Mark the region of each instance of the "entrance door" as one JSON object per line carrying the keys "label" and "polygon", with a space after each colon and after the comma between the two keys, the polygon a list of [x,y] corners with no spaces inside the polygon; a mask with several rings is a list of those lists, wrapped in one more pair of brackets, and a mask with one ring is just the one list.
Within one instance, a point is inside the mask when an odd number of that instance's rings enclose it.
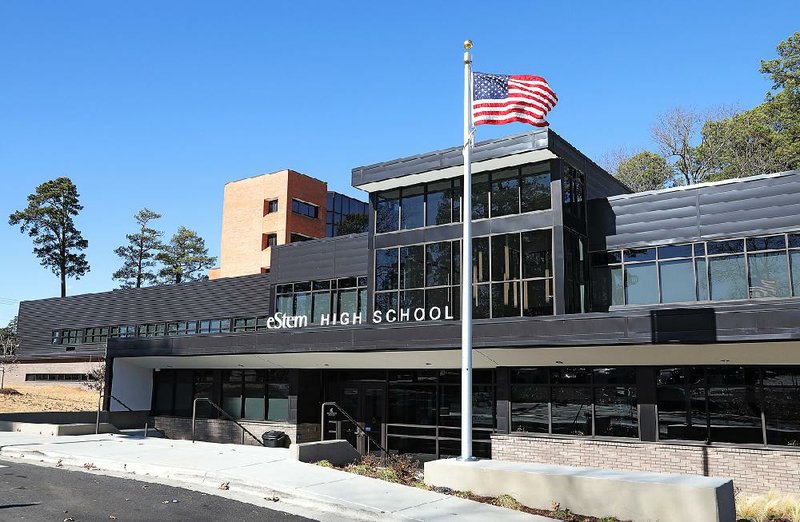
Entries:
{"label": "entrance door", "polygon": [[341,422],[341,437],[349,441],[361,454],[374,453],[380,453],[380,448],[376,444],[386,447],[384,438],[385,430],[385,387],[384,383],[364,382],[349,382],[342,386],[339,405],[365,429],[363,435],[360,429],[344,418]]}

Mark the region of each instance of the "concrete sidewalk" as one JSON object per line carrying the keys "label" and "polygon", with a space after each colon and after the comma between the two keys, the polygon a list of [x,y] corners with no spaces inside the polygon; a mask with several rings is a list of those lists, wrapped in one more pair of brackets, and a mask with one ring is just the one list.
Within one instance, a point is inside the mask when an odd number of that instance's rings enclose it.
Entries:
{"label": "concrete sidewalk", "polygon": [[47,437],[0,431],[0,456],[50,464],[136,475],[140,481],[149,477],[205,486],[217,487],[248,494],[260,499],[276,496],[283,502],[346,514],[349,519],[372,520],[384,519],[429,521],[442,520],[482,521],[497,519],[507,521],[545,522],[552,519],[527,514],[442,494],[356,475],[289,459],[287,449],[183,441],[109,434],[78,436]]}

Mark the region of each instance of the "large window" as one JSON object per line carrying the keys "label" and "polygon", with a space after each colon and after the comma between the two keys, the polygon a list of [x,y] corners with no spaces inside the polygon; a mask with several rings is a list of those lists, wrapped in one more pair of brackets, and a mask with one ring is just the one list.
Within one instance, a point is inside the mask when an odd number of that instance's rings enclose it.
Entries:
{"label": "large window", "polygon": [[800,296],[800,234],[776,235],[683,244],[592,253],[592,284],[593,306],[595,310],[607,310],[609,306],[704,301],[717,301]]}
{"label": "large window", "polygon": [[[461,220],[461,204],[462,190],[460,178],[412,186],[378,193],[375,201],[376,209],[375,222],[376,232],[380,233],[453,223]],[[473,179],[472,218],[479,219],[550,209],[550,162],[503,169],[495,172],[474,174]]]}
{"label": "large window", "polygon": [[520,368],[511,371],[511,431],[589,436],[639,437],[635,368],[630,367],[582,368],[559,367],[555,368]]}
{"label": "large window", "polygon": [[366,290],[367,281],[365,277],[350,277],[330,280],[320,280],[276,285],[276,311],[291,316],[306,316],[310,325],[323,323],[323,317],[327,317],[330,325],[345,317],[351,320],[355,314],[361,313],[362,321],[366,322],[367,295]]}
{"label": "large window", "polygon": [[659,369],[657,382],[659,439],[664,440],[676,439],[715,442],[750,443],[800,446],[800,367],[748,367],[726,366],[722,367],[676,367]]}
{"label": "large window", "polygon": [[[473,315],[474,319],[546,315],[553,314],[552,235],[549,229],[473,238]],[[443,307],[448,306],[453,316],[457,318],[460,292],[459,259],[460,241],[446,241],[426,244],[376,250],[375,263],[375,309],[384,312],[394,309]]]}
{"label": "large window", "polygon": [[[225,412],[236,419],[288,421],[289,406],[289,379],[287,370],[242,369],[232,370],[162,370],[154,372],[153,413],[157,415],[173,415],[181,417],[191,417],[194,398],[207,398],[220,405]],[[200,400],[197,404],[198,417],[217,417],[217,412],[206,402]]]}

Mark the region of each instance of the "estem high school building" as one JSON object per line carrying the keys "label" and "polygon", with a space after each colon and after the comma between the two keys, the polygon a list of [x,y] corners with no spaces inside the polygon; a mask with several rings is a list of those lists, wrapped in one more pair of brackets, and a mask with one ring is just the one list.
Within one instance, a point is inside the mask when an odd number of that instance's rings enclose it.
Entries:
{"label": "estem high school building", "polygon": [[[550,129],[478,143],[473,151],[473,177],[474,455],[557,464],[729,476],[745,491],[800,491],[800,170],[634,194]],[[19,313],[20,355],[32,373],[38,365],[102,359],[106,365],[107,408],[143,411],[172,438],[189,436],[194,398],[207,397],[256,433],[280,429],[295,442],[341,437],[367,452],[365,434],[343,418],[321,421],[321,403],[334,400],[389,451],[411,453],[426,459],[460,454],[460,407],[459,242],[461,235],[461,147],[456,147],[352,169],[352,185],[370,194],[368,205],[326,191],[324,183],[290,171],[229,183],[225,189],[221,265],[208,281],[22,302]],[[197,407],[200,438],[241,442],[240,430],[201,401]],[[328,227],[353,211],[369,215],[367,233],[340,236]]]}

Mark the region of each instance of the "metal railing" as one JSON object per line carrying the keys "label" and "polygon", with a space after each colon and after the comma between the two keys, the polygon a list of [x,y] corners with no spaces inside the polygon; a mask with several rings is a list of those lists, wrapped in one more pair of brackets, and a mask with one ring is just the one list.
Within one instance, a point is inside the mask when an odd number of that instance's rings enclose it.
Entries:
{"label": "metal railing", "polygon": [[211,400],[207,398],[200,397],[194,399],[193,403],[192,418],[192,443],[195,443],[195,436],[196,432],[195,429],[197,402],[202,401],[207,402],[221,414],[242,429],[242,444],[244,444],[244,434],[246,433],[258,443],[259,445],[264,446],[263,442],[234,418]]}
{"label": "metal railing", "polygon": [[[98,406],[96,418],[96,429],[95,434],[99,434],[100,419],[103,399],[106,397],[105,393],[101,392],[98,399]],[[126,404],[112,394],[109,394],[108,398],[115,401],[130,412],[135,413],[137,412],[131,408]],[[146,421],[143,430],[143,437],[147,437],[149,430],[149,421]],[[155,427],[151,428],[166,438],[166,433]]]}
{"label": "metal railing", "polygon": [[[344,415],[344,417],[356,427],[356,436],[364,436],[367,441],[367,453],[370,453],[370,442],[380,449],[383,456],[388,456],[389,454],[388,450],[386,449],[371,436],[369,431],[367,431],[365,426],[356,421],[352,416],[334,401],[330,401],[322,403],[321,408],[321,423],[320,428],[321,436],[320,440],[324,442],[325,438],[326,408],[329,406],[334,408]],[[334,414],[333,410],[330,410],[331,413],[327,413],[327,415]]]}

